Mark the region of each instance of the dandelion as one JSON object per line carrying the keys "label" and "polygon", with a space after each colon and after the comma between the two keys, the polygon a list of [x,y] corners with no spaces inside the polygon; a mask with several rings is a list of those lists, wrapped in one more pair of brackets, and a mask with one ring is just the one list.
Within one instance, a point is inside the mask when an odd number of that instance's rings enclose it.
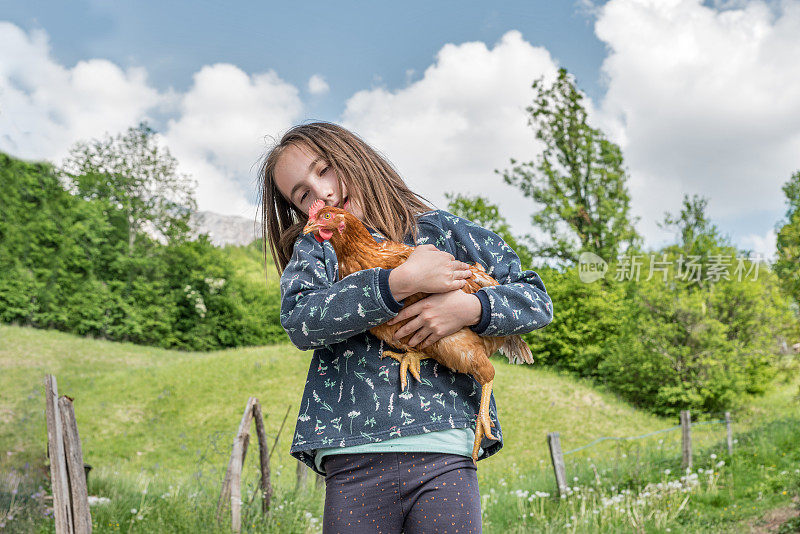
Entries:
{"label": "dandelion", "polygon": [[717,455],[713,453],[710,456],[711,459],[714,460],[717,458]]}
{"label": "dandelion", "polygon": [[716,464],[717,469],[725,465],[725,461],[723,459]]}
{"label": "dandelion", "polygon": [[664,469],[664,473],[665,475],[669,475],[671,472],[671,470],[669,469]]}
{"label": "dandelion", "polygon": [[104,504],[110,503],[110,499],[105,497],[88,496],[88,501],[89,505]]}
{"label": "dandelion", "polygon": [[130,512],[132,515],[137,513],[137,509],[136,508],[132,508]]}

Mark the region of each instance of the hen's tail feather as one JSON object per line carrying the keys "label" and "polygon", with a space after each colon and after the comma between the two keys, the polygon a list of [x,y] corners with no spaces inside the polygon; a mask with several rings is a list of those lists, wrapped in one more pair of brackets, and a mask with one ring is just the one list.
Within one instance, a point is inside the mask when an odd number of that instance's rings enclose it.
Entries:
{"label": "hen's tail feather", "polygon": [[534,363],[534,359],[531,350],[525,341],[518,335],[512,335],[506,337],[503,345],[498,349],[500,353],[508,358],[509,363],[513,363],[517,364],[526,363],[530,364]]}

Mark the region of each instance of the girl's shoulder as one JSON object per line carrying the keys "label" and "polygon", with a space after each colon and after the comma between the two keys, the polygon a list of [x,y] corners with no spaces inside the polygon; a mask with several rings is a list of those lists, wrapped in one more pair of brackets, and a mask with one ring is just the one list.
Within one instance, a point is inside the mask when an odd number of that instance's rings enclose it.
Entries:
{"label": "girl's shoulder", "polygon": [[418,216],[418,222],[423,222],[433,224],[442,229],[452,229],[473,227],[477,227],[478,225],[468,219],[459,216],[442,209],[436,209],[423,213]]}

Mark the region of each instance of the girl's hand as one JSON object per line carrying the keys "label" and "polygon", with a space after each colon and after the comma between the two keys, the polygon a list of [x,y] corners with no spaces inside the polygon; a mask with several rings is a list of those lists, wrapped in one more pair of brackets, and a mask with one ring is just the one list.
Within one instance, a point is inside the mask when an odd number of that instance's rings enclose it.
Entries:
{"label": "girl's hand", "polygon": [[472,275],[468,264],[454,259],[453,255],[438,249],[433,245],[427,244],[416,247],[405,262],[391,271],[389,278],[389,285],[395,299],[399,301],[410,295],[418,292],[431,293],[442,293],[462,288]]}
{"label": "girl's hand", "polygon": [[414,334],[406,344],[422,349],[426,348],[440,339],[457,331],[465,326],[477,324],[480,320],[481,314],[481,302],[475,295],[459,290],[444,293],[432,294],[404,308],[393,318],[386,323],[392,324],[411,318],[408,322],[400,327],[394,335],[394,339],[400,339],[407,335]]}

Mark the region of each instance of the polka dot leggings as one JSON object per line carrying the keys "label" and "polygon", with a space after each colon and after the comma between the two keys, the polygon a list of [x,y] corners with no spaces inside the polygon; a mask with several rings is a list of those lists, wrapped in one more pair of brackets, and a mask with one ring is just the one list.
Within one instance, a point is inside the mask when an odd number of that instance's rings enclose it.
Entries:
{"label": "polka dot leggings", "polygon": [[345,533],[350,534],[375,533],[395,534],[448,533],[481,533],[480,499],[476,469],[470,457],[443,453],[399,453],[340,454],[327,456],[323,461],[326,474],[326,495],[323,522],[323,534]]}

